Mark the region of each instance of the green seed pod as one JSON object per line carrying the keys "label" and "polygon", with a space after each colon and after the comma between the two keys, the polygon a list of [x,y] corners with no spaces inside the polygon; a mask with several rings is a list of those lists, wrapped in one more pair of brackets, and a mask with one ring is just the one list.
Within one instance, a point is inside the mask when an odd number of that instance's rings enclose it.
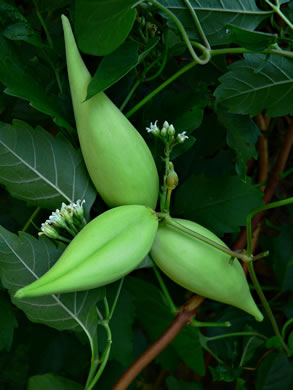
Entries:
{"label": "green seed pod", "polygon": [[62,15],[62,19],[65,41],[66,55],[69,81],[77,130],[83,156],[90,176],[97,190],[108,206],[113,207],[129,204],[144,205],[155,209],[159,191],[159,181],[156,166],[149,148],[139,133],[121,112],[102,91],[86,101],[87,88],[91,80],[91,76],[82,60],[75,41],[68,18]]}
{"label": "green seed pod", "polygon": [[19,298],[34,297],[59,293],[80,291],[99,287],[118,280],[136,268],[150,250],[158,227],[157,217],[152,209],[139,205],[127,205],[111,209],[97,217],[84,227],[81,231],[70,243],[53,267],[38,280],[16,292],[15,297]]}
{"label": "green seed pod", "polygon": [[[248,284],[243,270],[238,260],[235,258],[231,264],[229,255],[199,240],[168,225],[164,224],[160,226],[151,250],[151,255],[154,261],[164,273],[174,281],[185,288],[195,293],[208,298],[237,307],[245,311],[254,316],[257,321],[263,321],[263,316],[256,305],[250,293]],[[174,219],[175,221],[192,230],[224,246],[226,246],[218,237],[208,230],[200,225],[190,221],[179,219]]]}

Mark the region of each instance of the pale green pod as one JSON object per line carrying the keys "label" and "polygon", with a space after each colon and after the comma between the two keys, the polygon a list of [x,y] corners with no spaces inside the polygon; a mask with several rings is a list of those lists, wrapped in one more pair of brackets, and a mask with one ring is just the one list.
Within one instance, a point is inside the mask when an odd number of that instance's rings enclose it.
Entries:
{"label": "pale green pod", "polygon": [[[154,261],[167,276],[178,284],[191,291],[202,296],[224,303],[232,305],[245,311],[254,316],[257,321],[263,321],[263,316],[256,305],[250,293],[249,287],[243,270],[238,260],[235,258],[231,264],[230,260],[230,256],[207,244],[199,240],[168,225],[160,225],[151,250],[151,255]],[[181,219],[174,219],[175,221],[192,230],[226,247],[225,243],[209,230],[194,222]]]}
{"label": "pale green pod", "polygon": [[59,293],[70,292],[92,289],[118,280],[136,268],[148,253],[152,245],[158,226],[157,216],[150,208],[139,205],[126,205],[111,209],[100,215],[86,225],[72,241],[52,268],[37,280],[16,292],[15,297],[19,298],[34,297]]}
{"label": "pale green pod", "polygon": [[159,181],[156,166],[150,150],[142,137],[129,121],[103,92],[86,101],[87,88],[91,80],[91,76],[82,60],[75,41],[68,18],[62,15],[62,19],[65,41],[66,54],[68,74],[76,125],[82,152],[89,174],[97,190],[109,207],[113,207],[128,204],[138,204],[147,206],[155,209],[159,191]]}

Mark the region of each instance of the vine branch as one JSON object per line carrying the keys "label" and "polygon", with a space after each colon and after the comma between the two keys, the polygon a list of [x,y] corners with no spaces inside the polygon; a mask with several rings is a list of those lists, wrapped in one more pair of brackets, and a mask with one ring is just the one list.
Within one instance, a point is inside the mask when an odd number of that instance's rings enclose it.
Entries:
{"label": "vine branch", "polygon": [[125,390],[145,367],[174,339],[184,326],[190,322],[196,313],[199,307],[204,300],[204,298],[200,296],[196,295],[191,298],[182,308],[180,312],[179,311],[174,320],[160,337],[137,359],[120,378],[111,390]]}

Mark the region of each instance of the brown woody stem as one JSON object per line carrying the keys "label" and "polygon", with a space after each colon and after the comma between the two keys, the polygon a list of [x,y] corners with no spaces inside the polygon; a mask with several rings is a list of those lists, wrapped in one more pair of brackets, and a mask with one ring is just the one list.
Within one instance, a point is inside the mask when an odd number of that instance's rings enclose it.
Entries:
{"label": "brown woody stem", "polygon": [[183,327],[191,321],[202,302],[203,302],[204,298],[200,296],[196,295],[191,298],[183,307],[181,311],[177,314],[174,320],[161,336],[138,358],[119,379],[112,389],[113,390],[125,390],[145,367],[174,339]]}

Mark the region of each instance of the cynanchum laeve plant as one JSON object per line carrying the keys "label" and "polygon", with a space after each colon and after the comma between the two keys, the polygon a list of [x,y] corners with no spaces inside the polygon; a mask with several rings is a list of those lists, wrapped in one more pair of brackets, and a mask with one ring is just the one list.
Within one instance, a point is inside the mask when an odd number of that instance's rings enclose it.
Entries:
{"label": "cynanchum laeve plant", "polygon": [[[150,250],[152,258],[162,271],[177,283],[193,292],[212,299],[235,306],[253,315],[260,322],[263,318],[252,297],[243,270],[237,259],[231,260],[231,256],[188,234],[190,232],[195,232],[225,248],[225,244],[211,232],[203,227],[193,222],[171,218],[168,213],[165,219],[163,213],[155,213],[152,209],[139,205],[127,205],[114,208],[100,215],[88,224],[76,235],[76,226],[80,227],[83,222],[82,201],[76,204],[67,206],[63,205],[60,211],[53,212],[49,218],[42,226],[42,232],[51,238],[60,239],[64,238],[58,232],[61,228],[75,236],[55,265],[39,279],[16,292],[15,297],[20,298],[35,297],[44,295],[85,290],[105,285],[121,278],[136,268]],[[184,142],[187,136],[181,133],[175,137],[175,130],[173,126],[165,122],[160,132],[156,124],[151,126],[147,130],[165,141],[169,153],[176,144]],[[173,165],[167,155],[166,160],[165,185],[168,192],[173,190],[179,181]],[[158,215],[163,216],[160,227],[158,223]],[[181,232],[183,224],[187,231]],[[172,226],[167,225],[171,222]]]}
{"label": "cynanchum laeve plant", "polygon": [[68,18],[62,14],[62,20],[65,40],[66,56],[69,82],[77,130],[82,152],[88,172],[98,192],[109,207],[113,207],[128,204],[139,204],[155,208],[158,199],[159,183],[157,169],[151,153],[146,143],[138,132],[129,121],[102,91],[87,101],[87,89],[91,80],[91,76],[82,59],[76,44]]}
{"label": "cynanchum laeve plant", "polygon": [[[176,135],[174,126],[166,121],[160,130],[156,122],[146,129],[165,143],[165,172],[161,195],[161,214],[151,210],[156,206],[158,191],[158,175],[151,153],[142,138],[126,118],[102,92],[85,102],[88,84],[91,78],[79,54],[68,19],[62,15],[69,79],[78,133],[84,158],[91,177],[98,190],[109,206],[118,206],[100,215],[84,227],[82,201],[72,206],[62,206],[61,211],[57,210],[42,226],[42,231],[51,238],[67,240],[58,233],[58,228],[64,229],[75,236],[55,265],[39,279],[16,292],[15,297],[20,299],[58,293],[71,292],[90,289],[105,285],[121,278],[136,268],[150,250],[152,258],[162,271],[177,283],[195,293],[215,300],[235,306],[251,314],[260,322],[263,318],[252,297],[240,262],[221,250],[227,248],[223,242],[210,231],[191,221],[172,219],[168,213],[171,193],[177,185],[178,177],[170,160],[171,151],[176,145],[184,142],[188,137],[185,131]],[[210,240],[210,242],[204,242],[193,236],[190,232]],[[74,220],[79,224],[76,230]],[[212,245],[218,244],[220,249]]]}

